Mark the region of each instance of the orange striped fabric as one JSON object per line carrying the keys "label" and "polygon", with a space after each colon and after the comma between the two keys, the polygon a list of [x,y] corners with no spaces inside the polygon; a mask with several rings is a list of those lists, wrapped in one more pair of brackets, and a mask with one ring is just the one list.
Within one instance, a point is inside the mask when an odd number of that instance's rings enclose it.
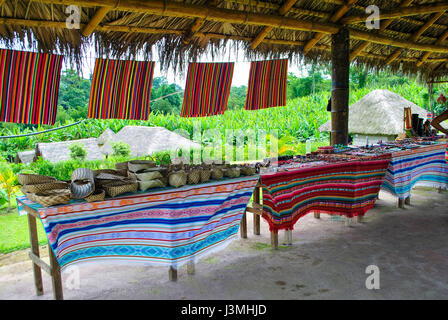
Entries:
{"label": "orange striped fabric", "polygon": [[145,120],[149,120],[151,91],[154,69],[154,62],[146,62],[125,60],[97,59],[95,65],[91,89],[88,114],[88,118],[103,119],[114,119]]}
{"label": "orange striped fabric", "polygon": [[63,56],[50,54],[29,52],[0,49],[0,121],[5,122],[21,123],[25,124],[54,125],[56,117],[59,86]]}
{"label": "orange striped fabric", "polygon": [[286,105],[286,95],[287,77],[288,59],[281,59],[279,60],[272,60],[251,62],[248,87],[245,106],[245,110],[255,110]]}

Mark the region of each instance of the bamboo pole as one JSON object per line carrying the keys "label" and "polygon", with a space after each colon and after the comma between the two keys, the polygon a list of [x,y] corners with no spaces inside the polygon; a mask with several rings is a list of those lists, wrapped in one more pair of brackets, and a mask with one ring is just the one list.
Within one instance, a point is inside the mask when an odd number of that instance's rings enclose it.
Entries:
{"label": "bamboo pole", "polygon": [[95,13],[91,20],[89,22],[84,28],[82,32],[83,35],[87,37],[90,36],[95,29],[107,14],[110,10],[109,8],[105,7],[100,7]]}
{"label": "bamboo pole", "polygon": [[[446,12],[442,11],[434,14],[416,33],[411,36],[409,40],[411,41],[415,41],[430,27]],[[396,59],[402,53],[403,49],[404,48],[400,48],[396,50],[386,59],[385,64],[388,65]]]}
{"label": "bamboo pole", "polygon": [[[272,31],[273,27],[271,26],[267,26],[263,28],[263,29],[255,38],[252,42],[250,46],[253,51],[260,44],[270,31]],[[288,11],[292,8],[297,1],[298,0],[288,0],[279,8],[278,13],[282,16],[286,15]]]}
{"label": "bamboo pole", "polygon": [[[388,11],[382,11],[379,18],[382,19],[398,18],[401,17],[417,15],[426,14],[444,11],[448,10],[448,4],[444,3],[437,4],[433,4],[424,6],[416,6],[403,8],[399,8]],[[360,22],[365,22],[369,15],[364,14],[362,15],[355,15],[344,18],[340,21],[344,24],[352,24]]]}
{"label": "bamboo pole", "polygon": [[[337,10],[335,14],[330,17],[330,22],[334,23],[339,21],[346,12],[350,10],[350,8],[358,1],[356,0],[348,0],[346,4],[345,4]],[[325,34],[321,33],[317,33],[313,38],[306,43],[303,49],[303,54],[306,55],[309,51]]]}

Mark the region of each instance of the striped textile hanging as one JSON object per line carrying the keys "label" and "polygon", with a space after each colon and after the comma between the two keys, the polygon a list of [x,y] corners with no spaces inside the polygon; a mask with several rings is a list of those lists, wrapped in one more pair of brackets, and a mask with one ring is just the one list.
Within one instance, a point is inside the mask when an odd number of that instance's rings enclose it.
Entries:
{"label": "striped textile hanging", "polygon": [[245,106],[245,110],[255,110],[286,105],[286,95],[287,77],[288,59],[282,59],[280,60],[272,60],[251,62],[248,87]]}
{"label": "striped textile hanging", "polygon": [[187,74],[186,84],[181,115],[183,117],[197,117],[210,116],[222,114],[226,111],[234,69],[234,63],[190,63]]}
{"label": "striped textile hanging", "polygon": [[56,117],[59,86],[63,56],[50,54],[0,49],[0,121],[27,124],[54,125]]}
{"label": "striped textile hanging", "polygon": [[150,111],[150,100],[154,69],[155,62],[132,61],[126,60],[96,59],[92,82],[89,105],[88,118],[105,119],[148,120]]}

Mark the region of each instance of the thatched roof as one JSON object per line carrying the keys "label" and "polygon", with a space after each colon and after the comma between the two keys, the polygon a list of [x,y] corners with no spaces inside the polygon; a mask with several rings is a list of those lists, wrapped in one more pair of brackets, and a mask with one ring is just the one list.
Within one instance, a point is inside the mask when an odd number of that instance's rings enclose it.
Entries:
{"label": "thatched roof", "polygon": [[36,151],[34,150],[28,150],[30,151],[26,151],[18,152],[15,159],[15,163],[19,163],[28,164],[34,161]]}
{"label": "thatched roof", "polygon": [[189,149],[192,148],[200,148],[200,145],[174,132],[170,131],[165,128],[161,127],[131,126],[126,126],[117,133],[113,135],[109,132],[106,132],[98,139],[105,143],[101,149],[104,154],[112,154],[112,143],[119,141],[129,144],[131,151],[133,157],[143,156],[156,153],[156,152],[174,150],[181,148]]}
{"label": "thatched roof", "polygon": [[[396,94],[386,90],[374,90],[349,107],[349,134],[377,135],[397,135],[403,132],[404,110],[405,107],[411,107],[412,113],[419,114],[421,118],[426,119],[427,114],[426,110]],[[331,121],[328,121],[319,128],[319,131],[323,131],[330,132]]]}
{"label": "thatched roof", "polygon": [[[331,35],[346,26],[350,32],[353,61],[370,67],[399,69],[406,73],[419,73],[426,78],[438,78],[448,75],[448,16],[445,12],[448,8],[447,0],[151,0],[41,0],[37,1],[21,0],[0,0],[0,37],[7,46],[22,45],[39,51],[60,53],[70,56],[78,63],[89,45],[94,44],[98,57],[131,58],[135,57],[158,60],[164,68],[173,67],[185,67],[185,62],[195,60],[203,53],[222,54],[226,43],[234,39],[235,48],[242,50],[248,59],[272,57],[287,57],[294,60],[303,58],[324,63],[330,61]],[[365,23],[367,17],[365,7],[376,4],[380,10],[381,24],[380,29],[368,29]],[[66,9],[68,5],[78,5],[81,9],[80,29],[68,29]]]}
{"label": "thatched roof", "polygon": [[105,156],[102,152],[98,145],[98,142],[96,138],[90,138],[86,139],[59,142],[43,143],[38,143],[36,146],[36,158],[41,157],[45,160],[52,162],[56,162],[70,160],[70,151],[69,146],[76,143],[82,145],[86,149],[87,153],[85,160],[103,160]]}

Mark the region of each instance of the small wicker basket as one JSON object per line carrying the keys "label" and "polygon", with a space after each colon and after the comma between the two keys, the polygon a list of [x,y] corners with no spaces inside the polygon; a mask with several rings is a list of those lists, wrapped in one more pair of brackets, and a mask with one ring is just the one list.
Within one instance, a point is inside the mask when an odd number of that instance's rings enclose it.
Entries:
{"label": "small wicker basket", "polygon": [[135,173],[139,171],[156,167],[156,162],[152,160],[134,160],[128,162],[128,170]]}
{"label": "small wicker basket", "polygon": [[105,199],[106,193],[104,190],[100,189],[96,189],[91,195],[87,196],[84,200],[85,200],[90,203],[93,202],[99,201],[103,201]]}
{"label": "small wicker basket", "polygon": [[27,193],[37,193],[58,189],[68,189],[69,187],[69,183],[62,181],[54,181],[52,182],[43,183],[37,184],[29,184],[22,186],[22,190]]}
{"label": "small wicker basket", "polygon": [[171,172],[168,177],[168,179],[169,185],[170,185],[177,188],[183,186],[187,184],[187,178],[188,176],[186,172],[182,170],[179,171]]}
{"label": "small wicker basket", "polygon": [[115,197],[122,194],[127,193],[137,193],[138,191],[139,184],[137,182],[133,181],[114,181],[104,185],[103,187],[107,194],[111,197]]}
{"label": "small wicker basket", "polygon": [[22,186],[30,184],[39,184],[56,181],[56,178],[52,177],[34,174],[18,174],[18,180],[19,182]]}
{"label": "small wicker basket", "polygon": [[69,189],[56,189],[54,190],[44,191],[44,192],[33,194],[31,201],[36,202],[40,204],[45,207],[48,207],[61,204],[66,204],[70,202],[71,197],[71,193]]}

